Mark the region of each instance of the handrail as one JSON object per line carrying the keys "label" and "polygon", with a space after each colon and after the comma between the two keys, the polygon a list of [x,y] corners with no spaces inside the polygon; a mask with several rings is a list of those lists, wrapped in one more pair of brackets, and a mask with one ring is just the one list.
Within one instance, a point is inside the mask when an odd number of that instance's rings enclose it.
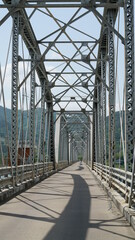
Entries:
{"label": "handrail", "polygon": [[[117,168],[113,168],[112,166],[111,171],[111,187],[118,191],[119,191],[120,194],[126,198],[127,197],[129,202],[130,202],[131,194],[131,190],[133,183],[133,176],[135,180],[135,173],[132,173],[128,171],[127,171],[125,176],[125,171]],[[110,167],[105,165],[103,165],[100,163],[98,163],[94,162],[94,164],[93,168],[96,173],[109,184],[109,175]],[[132,195],[132,202],[135,203],[135,197],[134,199]],[[129,206],[131,206],[130,204]]]}
{"label": "handrail", "polygon": [[[16,174],[16,167],[13,166],[12,168],[8,166],[9,167],[0,167],[0,189],[1,193],[0,194],[2,194],[2,192],[7,191],[14,187],[33,180],[33,170],[34,172],[34,179],[36,179],[42,176],[44,176],[44,174],[49,174],[47,173],[53,172],[54,168],[53,162],[49,162],[45,163],[35,163],[34,166],[34,170],[32,164],[23,165],[19,165],[17,168],[17,177]],[[56,164],[56,170],[60,170],[68,166],[68,162],[66,161],[62,161]],[[15,184],[12,183],[16,182],[15,183]],[[13,181],[14,180],[16,181]]]}

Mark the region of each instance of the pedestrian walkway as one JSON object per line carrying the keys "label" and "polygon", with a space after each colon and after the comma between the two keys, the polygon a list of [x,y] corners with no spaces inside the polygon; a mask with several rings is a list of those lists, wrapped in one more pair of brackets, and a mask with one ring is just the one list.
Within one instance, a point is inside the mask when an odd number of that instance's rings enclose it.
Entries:
{"label": "pedestrian walkway", "polygon": [[57,173],[16,197],[0,207],[0,239],[3,240],[102,240],[135,240],[135,233],[116,208],[110,199],[106,195],[104,191],[84,163],[75,163],[75,164],[58,173]]}

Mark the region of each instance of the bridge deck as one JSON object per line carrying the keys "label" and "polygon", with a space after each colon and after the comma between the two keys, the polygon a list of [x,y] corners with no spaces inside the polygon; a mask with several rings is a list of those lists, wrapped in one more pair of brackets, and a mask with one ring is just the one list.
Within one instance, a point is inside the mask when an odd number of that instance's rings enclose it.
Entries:
{"label": "bridge deck", "polygon": [[118,240],[135,239],[135,233],[126,222],[110,200],[108,198],[103,190],[84,164],[77,163],[43,181],[27,191],[19,195],[15,198],[0,207],[0,239],[5,240],[18,240],[72,240],[98,240],[102,239],[107,240],[116,239]]}

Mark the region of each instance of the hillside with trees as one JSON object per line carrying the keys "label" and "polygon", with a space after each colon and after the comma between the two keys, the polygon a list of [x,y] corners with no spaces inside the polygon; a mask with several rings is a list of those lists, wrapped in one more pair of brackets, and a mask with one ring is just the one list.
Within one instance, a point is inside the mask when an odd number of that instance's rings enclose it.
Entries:
{"label": "hillside with trees", "polygon": [[[1,158],[2,151],[5,157],[6,156],[8,155],[8,150],[7,146],[8,138],[6,137],[9,136],[9,141],[11,138],[11,111],[10,109],[6,109],[5,113],[4,110],[4,109],[1,105],[0,108],[0,145],[1,143],[0,149],[1,147],[0,154],[0,160]],[[22,137],[22,128],[21,123],[21,121],[23,117],[23,138],[24,140],[27,132],[27,141],[29,141],[28,126],[28,114],[30,114],[26,111],[23,111],[23,116],[21,110],[19,110],[18,113],[18,136],[21,141]],[[119,158],[120,146],[121,129],[120,124],[120,116],[119,112],[116,112],[115,115],[115,158],[117,159]],[[35,141],[36,145],[38,145],[39,139],[40,129],[41,109],[37,107],[35,117],[36,132],[36,136]],[[106,120],[106,130],[107,150],[107,159],[108,157],[108,147],[109,143],[108,141],[109,137],[108,133],[109,123],[109,118],[107,115]],[[5,116],[6,114],[7,124],[6,126],[5,120]],[[121,152],[121,158],[122,156],[122,150]],[[8,135],[7,134],[7,130],[8,131]],[[124,134],[124,129],[123,132]]]}

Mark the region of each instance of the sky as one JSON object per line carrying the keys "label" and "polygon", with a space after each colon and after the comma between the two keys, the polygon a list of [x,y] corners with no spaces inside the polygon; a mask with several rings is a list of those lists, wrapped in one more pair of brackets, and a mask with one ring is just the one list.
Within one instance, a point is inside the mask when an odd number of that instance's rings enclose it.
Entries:
{"label": "sky", "polygon": [[[0,28],[0,62],[2,73],[2,78],[4,78],[4,95],[7,108],[11,108],[11,83],[12,43],[12,18],[9,18]],[[53,31],[57,30],[59,27],[57,23],[51,18],[46,15],[47,14],[51,14],[62,21],[67,22],[71,17],[75,13],[76,9],[52,9],[46,10],[42,9],[40,10],[44,10],[45,14],[41,12],[37,10],[33,16],[30,21],[34,29],[36,36],[38,40],[42,39]],[[124,60],[124,47],[119,39],[118,44],[118,63],[115,68],[115,72],[117,72],[116,89],[116,110],[120,110],[122,108],[123,96],[123,91],[125,75]],[[78,28],[88,34],[90,34],[97,39],[99,38],[100,30],[100,25],[93,13],[90,13],[81,19],[73,23],[71,26],[75,28]],[[79,33],[73,29],[67,27],[66,32],[74,41],[79,39],[80,41],[85,40],[85,41],[90,40],[90,38]],[[67,44],[66,47],[59,44],[55,46],[62,52],[62,54],[68,57],[72,57],[76,50],[74,46]],[[29,69],[30,69],[30,62],[25,62],[23,65],[22,61],[19,65],[19,81],[21,82]],[[45,66],[48,72],[55,68],[57,69],[53,71],[62,71],[64,64],[59,67],[56,67],[63,62],[45,62]],[[30,79],[28,79],[26,86],[27,91],[25,92],[24,101],[24,109],[28,108],[29,104],[30,96]],[[23,56],[28,59],[29,58],[29,54],[20,36],[19,43],[19,55]],[[124,18],[123,9],[120,9],[119,31],[124,37]],[[62,59],[57,53],[53,51],[49,51],[45,58],[48,59]],[[68,99],[72,96],[76,96],[77,99],[79,99],[78,95],[71,90],[66,93],[63,99]],[[78,109],[77,103],[71,102],[67,108],[67,109],[71,110]],[[75,76],[65,76],[67,81],[73,84],[76,79]],[[72,62],[72,66],[76,71],[82,70],[86,69]],[[58,95],[61,90],[58,86],[51,90],[54,95]],[[19,96],[18,107],[21,108],[22,104],[22,87]],[[36,103],[40,98],[40,88],[36,88]],[[6,13],[6,10],[0,9],[0,18],[1,20]],[[64,34],[62,34],[59,39],[68,41],[70,39]],[[86,46],[81,49],[84,54],[88,54],[89,50]],[[50,41],[54,41],[58,33],[46,39]],[[115,35],[115,51],[117,56],[117,38]],[[87,10],[82,8],[79,14],[83,14]],[[3,99],[0,95],[0,105],[4,106],[3,105]],[[40,45],[41,50],[42,54],[46,48]],[[118,20],[116,20],[115,28],[118,29]],[[63,84],[61,78],[61,81],[57,81],[57,85]],[[108,113],[108,92],[107,94],[107,115]],[[32,10],[32,8],[27,10],[29,16]],[[65,107],[66,103],[61,103],[61,108]],[[36,82],[40,85],[38,77],[36,77]],[[107,68],[107,85],[108,83],[108,66]],[[66,71],[71,71],[71,68],[67,67]],[[84,88],[84,98],[86,95],[86,91]],[[97,54],[98,48],[95,49],[95,54]],[[56,111],[60,106],[55,106]],[[103,9],[97,9],[102,13]],[[6,60],[7,62],[7,67],[5,72]],[[62,26],[64,25],[61,22],[58,23]],[[84,64],[88,69],[89,65]],[[1,83],[0,85],[0,93],[1,95]],[[94,68],[97,64],[93,63]],[[82,104],[82,107],[85,107],[85,104]],[[80,58],[79,54],[76,58]],[[51,49],[56,50],[55,47]],[[8,54],[8,61],[7,58],[7,52]],[[0,0],[0,4],[3,2]],[[51,80],[50,76],[48,80]],[[120,96],[118,99],[118,94]],[[94,81],[94,78],[91,79]]]}

